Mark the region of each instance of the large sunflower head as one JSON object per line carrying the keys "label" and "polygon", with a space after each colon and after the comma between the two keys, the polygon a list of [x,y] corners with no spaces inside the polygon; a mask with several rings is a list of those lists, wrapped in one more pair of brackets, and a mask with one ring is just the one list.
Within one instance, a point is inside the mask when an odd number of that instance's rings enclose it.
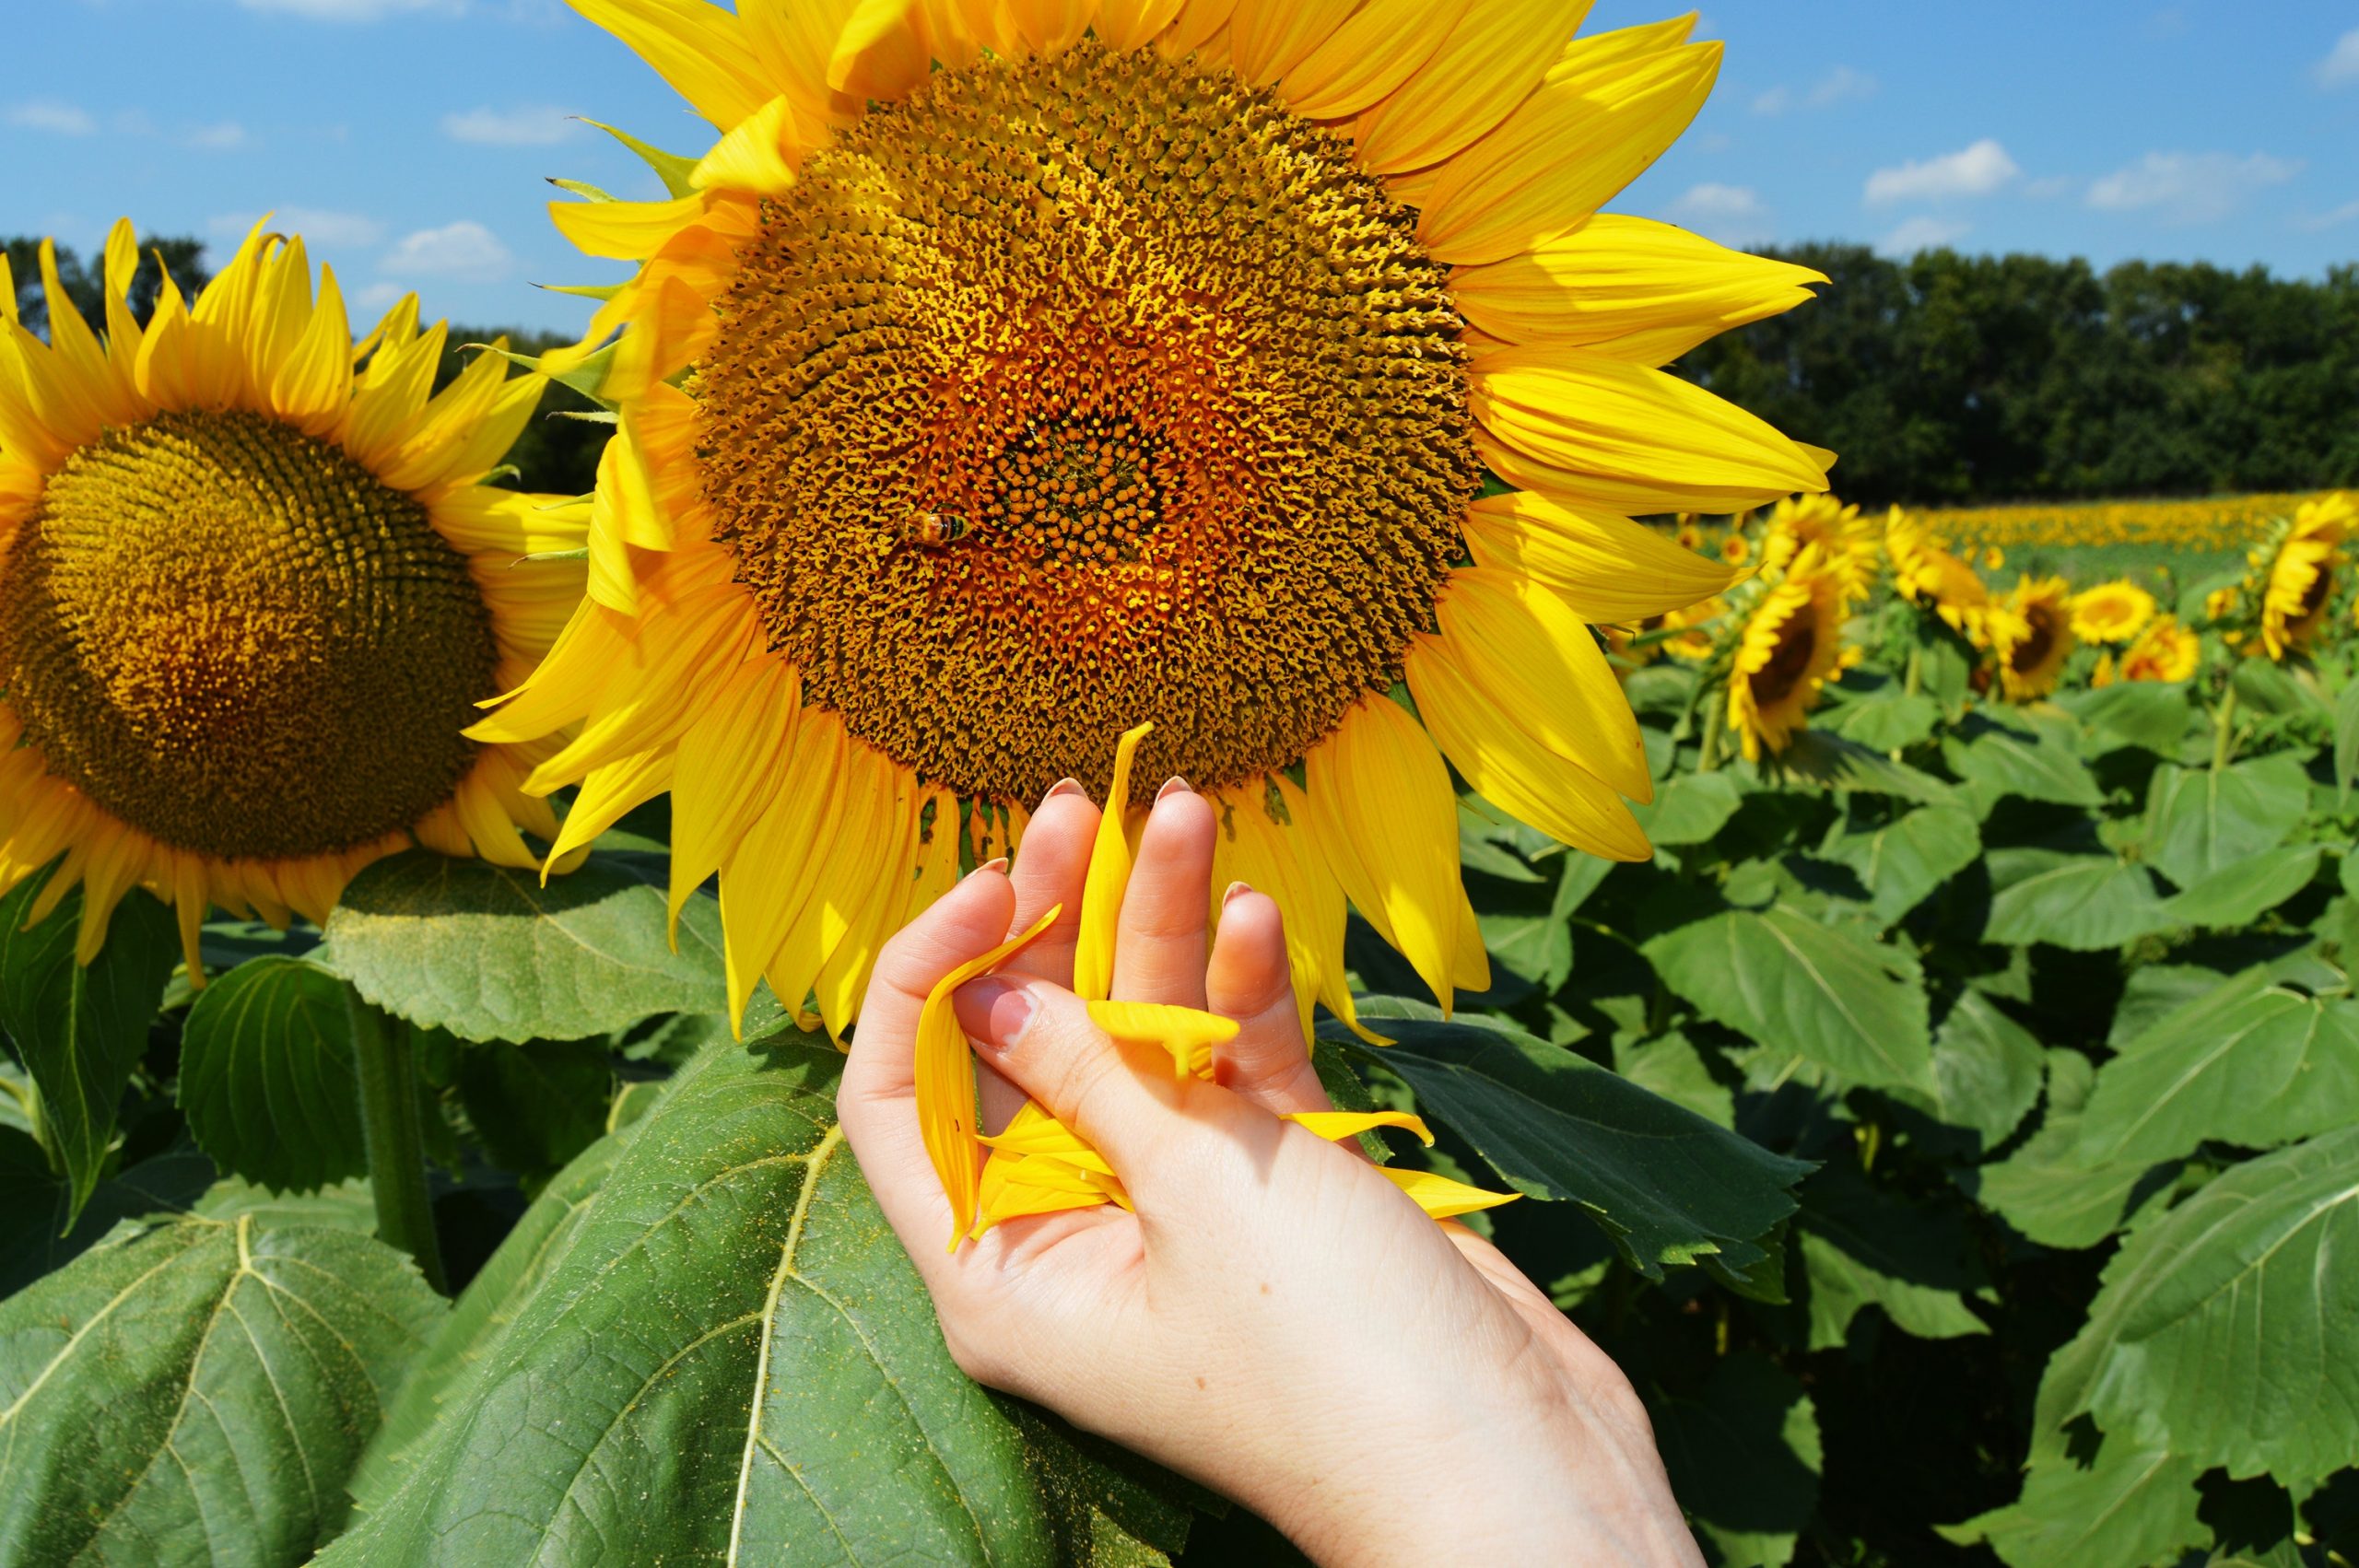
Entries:
{"label": "large sunflower head", "polygon": [[1062,777],[1107,778],[1118,735],[1146,720],[1136,800],[1178,773],[1217,803],[1229,872],[1282,895],[1303,990],[1347,1011],[1339,948],[1347,895],[1443,999],[1487,973],[1458,877],[1449,762],[1497,805],[1567,842],[1621,859],[1649,852],[1625,802],[1651,794],[1637,730],[1593,632],[1708,598],[1738,575],[1630,521],[1638,514],[1731,511],[1822,485],[1827,458],[1657,368],[1720,330],[1797,304],[1819,275],[1597,209],[1677,136],[1711,87],[1720,47],[1685,41],[1690,19],[1575,41],[1584,0],[931,0],[900,8],[835,0],[573,0],[660,71],[714,128],[707,149],[655,161],[669,201],[560,203],[555,220],[584,251],[639,263],[593,322],[603,394],[620,409],[592,520],[590,605],[535,679],[475,733],[518,740],[588,720],[532,787],[585,781],[581,809],[610,810],[673,786],[675,894],[720,871],[734,994],[760,977],[842,1026],[881,937],[955,872],[957,821],[1005,820]]}
{"label": "large sunflower head", "polygon": [[2111,679],[2128,682],[2177,683],[2193,676],[2201,661],[2201,641],[2196,632],[2165,613],[2151,621],[2110,667]]}
{"label": "large sunflower head", "polygon": [[1727,722],[1749,761],[1783,752],[1819,700],[1825,682],[1838,672],[1845,661],[1842,631],[1848,598],[1843,566],[1813,543],[1792,557],[1791,568],[1759,595],[1740,632],[1727,685]]}
{"label": "large sunflower head", "polygon": [[1953,629],[1978,640],[1991,599],[1982,579],[1968,564],[1954,555],[1928,527],[1895,506],[1889,509],[1884,527],[1884,542],[1895,592],[1906,601],[1935,614]]}
{"label": "large sunflower head", "polygon": [[2075,594],[2071,601],[2071,621],[2075,637],[2084,643],[2125,645],[2154,619],[2157,603],[2148,591],[2124,579],[2102,583]]}
{"label": "large sunflower head", "polygon": [[1769,515],[1762,544],[1762,567],[1765,571],[1786,570],[1807,547],[1818,545],[1825,569],[1834,573],[1848,599],[1863,600],[1873,587],[1878,562],[1880,534],[1872,520],[1861,518],[1859,506],[1842,504],[1832,494],[1815,493],[1781,499]]}
{"label": "large sunflower head", "polygon": [[2302,505],[2290,521],[2281,526],[2252,557],[2248,596],[2259,603],[2260,644],[2270,659],[2277,661],[2309,652],[2327,619],[2345,547],[2359,524],[2359,516],[2347,494],[2339,493]]}
{"label": "large sunflower head", "polygon": [[2053,691],[2075,647],[2071,589],[2062,578],[2023,578],[2008,595],[1990,609],[1984,626],[2002,693],[2012,702],[2029,702]]}
{"label": "large sunflower head", "polygon": [[540,378],[508,379],[502,355],[486,352],[440,394],[429,394],[446,329],[419,330],[416,298],[404,298],[357,349],[332,271],[314,285],[301,240],[256,230],[192,304],[168,275],[144,328],[125,302],[138,258],[129,223],[117,224],[106,246],[106,333],[94,333],[65,301],[50,246],[41,251],[50,340],[24,328],[0,266],[0,881],[11,884],[63,856],[34,912],[41,919],[76,883],[86,890],[79,956],[95,955],[116,902],[136,884],[175,905],[194,973],[196,931],[210,904],[282,922],[293,912],[323,920],[348,877],[371,860],[411,843],[526,866],[536,859],[517,830],[555,837],[552,813],[520,788],[545,744],[483,743],[463,734],[479,702],[530,673],[579,599],[583,570],[576,561],[522,557],[579,551],[587,510],[483,485],[538,402]]}

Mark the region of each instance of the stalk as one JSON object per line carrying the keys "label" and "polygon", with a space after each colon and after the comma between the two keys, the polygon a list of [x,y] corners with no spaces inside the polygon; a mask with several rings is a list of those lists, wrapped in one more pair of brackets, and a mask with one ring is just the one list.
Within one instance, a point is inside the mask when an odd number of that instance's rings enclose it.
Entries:
{"label": "stalk", "polygon": [[1714,771],[1719,764],[1724,724],[1717,708],[1708,706],[1702,718],[1703,731],[1701,752],[1697,766],[1698,773],[1708,773]]}
{"label": "stalk", "polygon": [[2234,746],[2235,726],[2237,706],[2237,693],[2232,679],[2226,687],[2215,716],[2215,733],[2212,766],[2215,773],[2226,767]]}
{"label": "stalk", "polygon": [[1912,642],[1905,667],[1904,679],[1904,695],[1910,697],[1919,695],[1922,682],[1922,650],[1921,644]]}
{"label": "stalk", "polygon": [[353,1037],[367,1161],[381,1240],[411,1255],[425,1279],[440,1293],[448,1290],[428,1192],[412,1045],[407,1026],[384,1016],[346,986],[346,1002]]}

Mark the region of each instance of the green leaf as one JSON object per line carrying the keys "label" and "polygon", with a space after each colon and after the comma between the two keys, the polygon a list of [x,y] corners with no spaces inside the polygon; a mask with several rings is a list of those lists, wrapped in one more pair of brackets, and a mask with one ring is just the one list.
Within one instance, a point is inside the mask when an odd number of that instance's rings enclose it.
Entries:
{"label": "green leaf", "polygon": [[1857,1312],[1869,1305],[1880,1306],[1895,1326],[1919,1338],[1942,1339],[1988,1333],[1988,1326],[1966,1305],[1961,1292],[1982,1288],[1983,1281],[1969,1260],[1963,1227],[1955,1216],[1931,1211],[1874,1188],[1851,1165],[1837,1164],[1823,1167],[1802,1185],[1802,1209],[1796,1222],[1808,1283],[1808,1349],[1814,1351],[1842,1346]]}
{"label": "green leaf", "polygon": [[600,854],[543,888],[536,873],[415,851],[379,861],[355,878],[329,919],[319,961],[351,981],[366,1000],[389,1013],[471,1040],[574,1039],[612,1032],[655,1014],[675,1012],[720,1012],[726,1004],[718,907],[709,895],[691,898],[682,917],[677,954],[668,948],[662,873],[639,858]]}
{"label": "green leaf", "polygon": [[0,900],[0,1021],[39,1093],[38,1136],[67,1184],[67,1224],[93,1193],[114,1136],[123,1092],[147,1047],[149,1027],[181,950],[173,918],[162,904],[136,889],[123,898],[111,916],[106,944],[88,967],[74,961],[84,901],[79,888],[68,893],[49,917],[28,931],[23,924],[47,877],[36,873]]}
{"label": "green leaf", "polygon": [[191,1006],[184,1026],[178,1097],[195,1141],[222,1169],[275,1189],[310,1189],[364,1173],[366,1165],[346,989],[339,978],[304,959],[269,956],[250,960],[212,981]]}
{"label": "green leaf", "polygon": [[2060,1456],[2032,1464],[2018,1501],[1959,1525],[1938,1527],[1940,1534],[1960,1546],[1984,1541],[2011,1568],[2140,1568],[2175,1561],[2185,1549],[2208,1541],[2211,1531],[2200,1521],[2197,1480],[2202,1468],[2156,1446],[2139,1447],[2107,1437],[2094,1465],[2085,1469]]}
{"label": "green leaf", "polygon": [[182,1144],[100,1182],[76,1218],[69,1217],[71,1194],[30,1134],[14,1127],[0,1127],[0,1298],[7,1297],[72,1260],[105,1236],[122,1219],[187,1210],[202,1194],[216,1174],[209,1159]]}
{"label": "green leaf", "polygon": [[1941,707],[1928,696],[1907,694],[1899,683],[1888,682],[1872,693],[1846,701],[1827,711],[1823,720],[1825,728],[1849,741],[1872,750],[1887,753],[1912,746],[1929,738],[1940,718]]}
{"label": "green leaf", "polygon": [[2196,716],[2184,684],[2122,682],[2109,686],[2066,694],[2059,701],[2093,731],[2168,757],[2177,756]]}
{"label": "green leaf", "polygon": [[1956,804],[1922,805],[1880,826],[1867,829],[1838,828],[1823,844],[1818,853],[1848,867],[1871,893],[1872,908],[1885,926],[1897,922],[1935,889],[1973,863],[1983,851],[1974,813]]}
{"label": "green leaf", "polygon": [[2102,805],[2103,794],[2084,763],[2062,746],[2039,741],[2011,728],[1977,718],[1943,741],[1943,757],[1952,770],[1967,785],[1977,813],[1983,816],[1998,800],[2012,795],[2034,801],[2093,808]]}
{"label": "green leaf", "polygon": [[1729,910],[1667,931],[1645,943],[1642,950],[1670,988],[1706,1016],[1773,1049],[1795,1053],[1861,1086],[1897,1086],[1934,1092],[1926,998],[1907,964],[1893,950],[1843,929],[1823,925],[1784,907],[1764,911]]}
{"label": "green leaf", "polygon": [[1557,880],[1548,913],[1533,915],[1478,914],[1478,924],[1489,951],[1509,969],[1552,993],[1568,979],[1574,964],[1569,918],[1614,864],[1580,852],[1569,852],[1559,858]]}
{"label": "green leaf", "polygon": [[226,1222],[191,1216],[123,1228],[63,1270],[0,1305],[0,1558],[12,1562],[301,1562],[347,1511],[343,1483],[406,1365],[445,1309],[406,1258],[371,1238],[311,1226],[269,1227],[252,1214]]}
{"label": "green leaf", "polygon": [[1824,1461],[1815,1407],[1798,1381],[1774,1363],[1755,1352],[1743,1352],[1719,1359],[1694,1397],[1663,1398],[1652,1410],[1659,1445],[1676,1496],[1724,1568],[1783,1568],[1793,1557],[1798,1537],[1815,1509]]}
{"label": "green leaf", "polygon": [[2344,685],[2335,706],[2334,719],[2333,765],[2339,808],[2348,801],[2354,779],[2359,779],[2359,674],[2353,674]]}
{"label": "green leaf", "polygon": [[2137,1211],[2163,1196],[2162,1185],[2148,1179],[2154,1166],[2142,1161],[2090,1167],[2078,1163],[2083,1111],[2094,1083],[2095,1068],[2079,1051],[2060,1048],[2048,1051],[2048,1106],[2040,1128],[2009,1158],[1968,1173],[1961,1181],[1969,1194],[2034,1243],[2067,1250],[2091,1247],[2127,1224]]}
{"label": "green leaf", "polygon": [[2359,1448],[2359,1360],[2342,1352],[2359,1339],[2359,1126],[2346,1128],[2231,1167],[2160,1219],[2135,1229],[2107,1270],[2085,1328],[2053,1359],[2040,1391],[2034,1445],[2083,1412],[2107,1435],[2159,1444],[2201,1469],[2224,1468],[2233,1479],[2266,1473],[2296,1490],[2346,1467]]}
{"label": "green leaf", "polygon": [[2283,846],[2243,858],[2212,872],[2164,903],[2164,914],[2171,923],[2201,928],[2229,929],[2247,925],[2302,890],[2314,877],[2322,853],[2319,845]]}
{"label": "green leaf", "polygon": [[1681,773],[1659,784],[1655,802],[1633,810],[1651,843],[1663,847],[1676,847],[1709,841],[1743,804],[1743,794],[1735,779],[1727,773]]}
{"label": "green leaf", "polygon": [[2156,770],[2149,786],[2145,859],[2181,887],[2192,887],[2209,876],[2283,843],[2302,819],[2308,801],[2307,781],[2298,762],[2282,754],[2218,769],[2189,769],[2167,764]]}
{"label": "green leaf", "polygon": [[493,1043],[464,1047],[458,1058],[456,1080],[462,1105],[494,1164],[529,1176],[544,1176],[564,1165],[603,1135],[615,1077],[603,1040],[561,1042]]}
{"label": "green leaf", "polygon": [[1359,1012],[1395,1044],[1372,1049],[1332,1024],[1321,1027],[1322,1038],[1406,1080],[1421,1106],[1461,1136],[1515,1189],[1537,1198],[1575,1201],[1598,1220],[1632,1267],[1658,1280],[1665,1263],[1687,1263],[1710,1253],[1740,1270],[1764,1254],[1755,1243],[1794,1209],[1790,1188],[1810,1167],[1778,1155],[1576,1055],[1493,1019],[1472,1016],[1449,1024],[1425,1004],[1396,998],[1369,998]]}
{"label": "green leaf", "polygon": [[581,1211],[545,1208],[522,1247],[541,1254],[485,1292],[499,1303],[467,1336],[471,1365],[439,1390],[440,1416],[402,1460],[397,1485],[364,1480],[373,1505],[319,1559],[323,1567],[568,1562],[1121,1562],[1180,1545],[1185,1510],[1144,1507],[1129,1478],[1119,1488],[960,1373],[945,1348],[930,1299],[868,1191],[833,1119],[839,1053],[792,1036],[748,1049],[722,1041],[682,1069],[658,1104],[631,1128],[601,1181],[576,1183],[581,1163],[550,1188]]}
{"label": "green leaf", "polygon": [[1984,1149],[1994,1148],[2007,1139],[2037,1102],[2047,1062],[2037,1040],[1982,993],[1969,989],[1959,995],[1936,1033],[1932,1052],[1936,1092],[1930,1097],[1907,1095],[1941,1122],[1974,1131]]}
{"label": "green leaf", "polygon": [[2247,658],[2236,661],[2232,679],[2240,703],[2249,710],[2268,715],[2280,716],[2322,709],[2325,704],[2312,684],[2295,678],[2287,669],[2269,660]]}
{"label": "green leaf", "polygon": [[1687,1108],[1719,1126],[1732,1128],[1735,1120],[1732,1091],[1713,1078],[1698,1047],[1680,1032],[1672,1031],[1647,1040],[1626,1039],[1618,1032],[1614,1042],[1614,1068],[1625,1080]]}
{"label": "green leaf", "polygon": [[2126,1043],[2098,1071],[2083,1118],[2078,1157],[2086,1165],[2159,1161],[2189,1153],[2208,1139],[2267,1149],[2359,1120],[2359,1005],[2345,997],[2317,997],[2276,981],[2268,966],[2257,965],[2222,981],[2202,999],[2175,1011]]}
{"label": "green leaf", "polygon": [[1954,795],[1950,787],[1931,776],[1843,737],[1814,730],[1799,732],[1777,760],[1777,772],[1783,778],[1799,779],[1830,789],[1896,796],[1926,802],[1947,801]]}
{"label": "green leaf", "polygon": [[2023,945],[2042,942],[2077,951],[2108,951],[2165,926],[2163,905],[2145,869],[2104,854],[2082,854],[2040,848],[2009,848],[1991,851],[1987,861],[1994,891],[1983,939],[1989,942]]}

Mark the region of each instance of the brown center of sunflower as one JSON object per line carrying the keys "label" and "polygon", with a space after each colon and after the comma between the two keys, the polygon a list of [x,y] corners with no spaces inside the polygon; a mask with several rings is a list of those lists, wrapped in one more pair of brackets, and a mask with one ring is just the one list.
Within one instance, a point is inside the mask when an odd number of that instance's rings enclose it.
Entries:
{"label": "brown center of sunflower", "polygon": [[47,766],[111,814],[168,845],[217,859],[301,857],[348,848],[407,826],[446,799],[472,763],[475,746],[460,736],[476,700],[495,691],[497,654],[488,614],[463,556],[435,531],[418,501],[383,486],[341,450],[253,413],[176,412],[108,433],[68,457],[16,536],[0,579],[0,683]]}
{"label": "brown center of sunflower", "polygon": [[1137,773],[1143,793],[1174,771],[1207,787],[1294,763],[1366,693],[1389,687],[1461,545],[1456,520],[1479,484],[1453,308],[1404,208],[1351,161],[1349,146],[1233,76],[1085,43],[1058,57],[942,72],[903,104],[878,107],[806,163],[792,193],[766,207],[691,390],[700,404],[703,487],[775,646],[800,664],[808,694],[841,711],[849,729],[922,774],[968,793],[1029,801],[1064,774],[1103,778],[1119,732],[1155,720]]}
{"label": "brown center of sunflower", "polygon": [[2023,613],[2027,628],[2026,634],[2009,649],[2010,668],[2018,674],[2028,674],[2039,670],[2055,647],[2060,627],[2055,611],[2045,603],[2032,603],[2025,606]]}
{"label": "brown center of sunflower", "polygon": [[1763,667],[1748,676],[1755,707],[1766,710],[1791,696],[1808,671],[1818,639],[1809,607],[1805,606],[1781,627],[1778,645]]}

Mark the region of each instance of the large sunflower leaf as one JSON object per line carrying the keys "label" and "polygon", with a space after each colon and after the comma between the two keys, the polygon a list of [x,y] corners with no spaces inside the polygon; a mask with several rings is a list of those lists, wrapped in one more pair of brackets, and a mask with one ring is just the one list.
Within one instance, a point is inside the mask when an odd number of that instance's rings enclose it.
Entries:
{"label": "large sunflower leaf", "polygon": [[0,1022],[38,1090],[41,1111],[34,1129],[66,1185],[65,1223],[68,1226],[96,1188],[114,1135],[123,1089],[147,1046],[149,1026],[181,952],[172,917],[159,902],[135,889],[111,914],[106,944],[88,966],[75,963],[75,950],[84,906],[80,888],[69,893],[49,917],[29,930],[22,928],[46,877],[29,877],[0,901]]}
{"label": "large sunflower leaf", "polygon": [[67,1266],[0,1306],[0,1559],[11,1562],[214,1562],[268,1565],[302,1562],[348,1511],[343,1485],[405,1366],[446,1308],[403,1255],[368,1236],[309,1225],[277,1226],[252,1212],[220,1221],[194,1214],[123,1227]]}
{"label": "large sunflower leaf", "polygon": [[2085,1054],[2062,1048],[2047,1052],[2047,1107],[2038,1129],[2009,1157],[1962,1175],[1961,1185],[1981,1203],[2031,1240],[2047,1246],[2073,1250],[2092,1246],[2126,1225],[2138,1211],[2162,1194],[2153,1163],[2130,1161],[2090,1166],[2078,1161],[2083,1114],[2095,1071]]}
{"label": "large sunflower leaf", "polygon": [[1796,1054],[1859,1086],[1896,1086],[1934,1093],[1928,1004],[1920,984],[1896,952],[1847,929],[1821,924],[1788,907],[1725,910],[1654,936],[1642,949],[1668,987],[1707,1016],[1774,1050]]}
{"label": "large sunflower leaf", "polygon": [[1993,892],[1984,938],[1989,942],[2019,945],[2044,942],[2079,952],[2113,949],[2168,924],[2165,907],[2145,868],[2109,856],[2027,848],[1993,850],[1987,859]]}
{"label": "large sunflower leaf", "polygon": [[2177,1561],[2182,1550],[2206,1542],[2212,1534],[2199,1517],[2198,1466],[2157,1445],[2139,1446],[2108,1437],[2092,1464],[2084,1467],[2059,1456],[2031,1465],[2019,1500],[1959,1525],[1939,1527],[1939,1533],[1959,1545],[1985,1542],[2011,1568],[2138,1568]]}
{"label": "large sunflower leaf", "polygon": [[1964,1296],[1987,1285],[1968,1249],[1962,1214],[1912,1204],[1872,1187],[1853,1166],[1839,1163],[1822,1167],[1803,1185],[1802,1211],[1796,1224],[1807,1291],[1808,1347],[1814,1352],[1844,1345],[1854,1316],[1867,1305],[1880,1306],[1896,1327],[1921,1339],[1942,1339],[1989,1333],[1988,1325],[1966,1305]]}
{"label": "large sunflower leaf", "polygon": [[1940,885],[1973,863],[1982,851],[1978,825],[1971,812],[1954,803],[1922,805],[1880,825],[1856,828],[1838,826],[1820,848],[1819,854],[1851,869],[1870,893],[1874,912],[1886,926],[1896,922]]}
{"label": "large sunflower leaf", "polygon": [[1771,1153],[1691,1111],[1575,1054],[1495,1020],[1470,1015],[1448,1024],[1428,1005],[1400,998],[1366,998],[1359,1015],[1395,1043],[1371,1049],[1336,1024],[1322,1025],[1320,1039],[1395,1072],[1411,1086],[1420,1107],[1458,1133],[1509,1184],[1532,1197],[1575,1201],[1597,1219],[1632,1266],[1658,1279],[1665,1263],[1689,1263],[1709,1254],[1740,1271],[1765,1256],[1756,1242],[1796,1208],[1790,1188],[1811,1167]]}
{"label": "large sunflower leaf", "polygon": [[[1189,1516],[1173,1482],[1143,1483],[962,1375],[945,1350],[929,1297],[868,1190],[833,1118],[839,1053],[792,1036],[746,1050],[724,1040],[690,1061],[627,1136],[578,1159],[452,1319],[455,1342],[437,1345],[426,1410],[398,1414],[391,1473],[361,1480],[370,1506],[322,1564],[851,1561],[1147,1562],[1181,1543]],[[583,1163],[613,1150],[602,1177]]]}
{"label": "large sunflower leaf", "polygon": [[2189,699],[2184,683],[2126,682],[2062,695],[2060,705],[2103,738],[2134,744],[2165,757],[2177,756],[2197,712]]}
{"label": "large sunflower leaf", "polygon": [[2156,770],[2149,785],[2145,859],[2181,887],[2191,887],[2212,875],[2283,843],[2301,821],[2308,802],[2308,783],[2299,762],[2283,754],[2216,769],[2189,769],[2166,764]]}
{"label": "large sunflower leaf", "polygon": [[667,942],[663,873],[654,863],[626,854],[599,854],[543,887],[538,873],[415,851],[379,861],[354,879],[327,924],[325,948],[313,956],[354,984],[367,1000],[390,1013],[472,1040],[573,1039],[611,1033],[658,1012],[721,1011],[725,1000],[718,907],[709,895],[691,898],[681,919],[677,954]]}
{"label": "large sunflower leaf", "polygon": [[2285,845],[2237,860],[2205,877],[2168,900],[2164,911],[2171,922],[2192,927],[2228,929],[2245,926],[2300,892],[2313,879],[2323,853],[2320,845]]}
{"label": "large sunflower leaf", "polygon": [[1976,716],[1943,741],[1943,757],[1953,771],[1968,786],[1967,795],[1978,815],[1986,815],[1998,800],[2012,795],[2033,801],[2092,808],[2102,805],[2104,795],[2085,764],[2064,746]]}
{"label": "large sunflower leaf", "polygon": [[1661,1454],[1677,1496],[1727,1568],[1782,1568],[1793,1558],[1798,1536],[1814,1512],[1824,1461],[1815,1407],[1794,1376],[1756,1352],[1742,1352],[1719,1360],[1693,1396],[1661,1398],[1652,1410]]}
{"label": "large sunflower leaf", "polygon": [[196,1143],[224,1169],[275,1189],[308,1189],[364,1173],[366,1164],[346,988],[336,977],[305,959],[264,955],[231,969],[198,994],[184,1024],[178,1098]]}

